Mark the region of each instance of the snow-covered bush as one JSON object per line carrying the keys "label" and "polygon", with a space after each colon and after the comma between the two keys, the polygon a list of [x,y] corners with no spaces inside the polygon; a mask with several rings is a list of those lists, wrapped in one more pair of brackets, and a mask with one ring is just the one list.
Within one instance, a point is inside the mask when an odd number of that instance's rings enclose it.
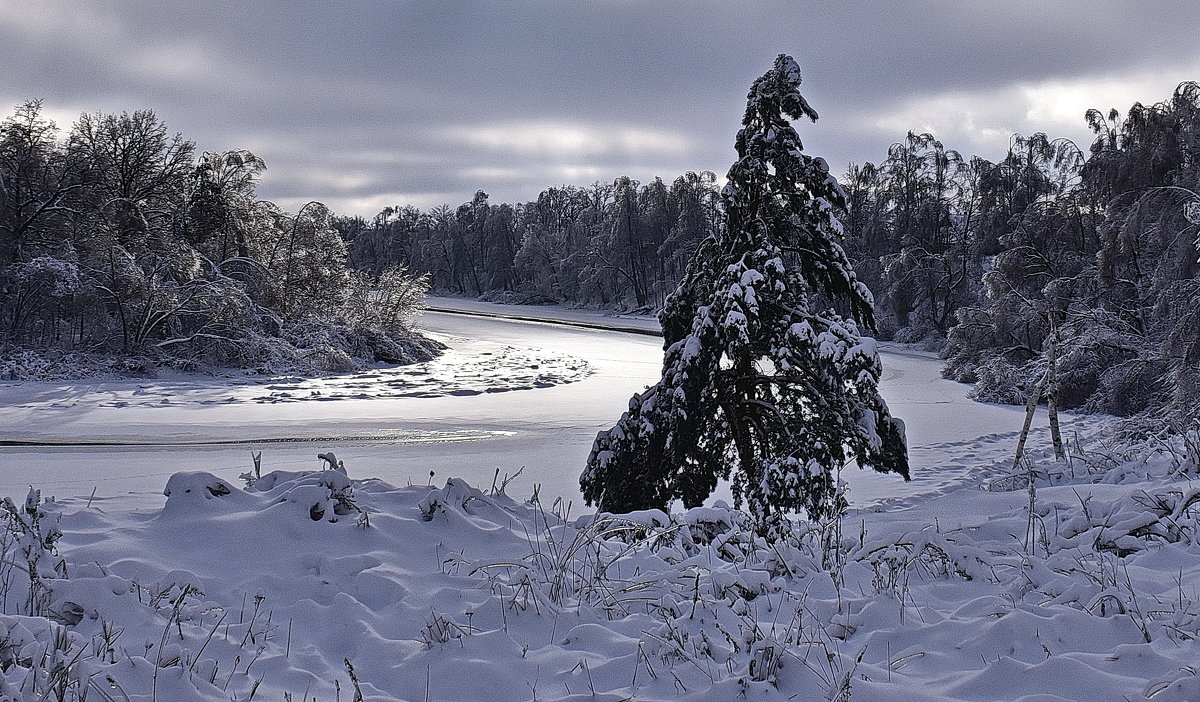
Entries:
{"label": "snow-covered bush", "polygon": [[1171,394],[1166,382],[1168,363],[1165,359],[1148,360],[1136,358],[1128,361],[1102,367],[1097,391],[1088,400],[1084,407],[1087,411],[1102,412],[1119,416],[1130,417],[1161,404],[1164,397]]}
{"label": "snow-covered bush", "polygon": [[[83,115],[63,141],[36,101],[21,106],[16,117],[0,121],[0,139],[5,150],[0,177],[29,211],[19,227],[9,226],[0,241],[4,263],[0,268],[0,348],[66,353],[88,348],[90,353],[135,360],[124,367],[114,360],[112,371],[129,375],[151,375],[162,366],[190,370],[286,364],[293,369],[337,373],[379,361],[404,363],[431,357],[438,349],[408,326],[426,288],[426,279],[399,269],[385,270],[375,279],[350,272],[345,241],[333,225],[332,214],[322,203],[309,202],[293,215],[255,196],[255,186],[266,164],[248,151],[195,154],[194,143],[169,134],[153,112]],[[7,362],[0,371],[10,377],[33,377],[20,364]],[[119,180],[146,184],[136,197],[114,183]]]}
{"label": "snow-covered bush", "polygon": [[42,350],[19,348],[0,349],[0,379],[11,380],[60,380],[121,376],[127,363],[124,359],[105,354],[55,349]]}
{"label": "snow-covered bush", "polygon": [[53,592],[53,580],[66,577],[66,563],[57,553],[57,543],[63,534],[58,525],[61,515],[46,509],[50,506],[42,500],[40,491],[31,488],[23,504],[19,507],[9,496],[0,501],[7,529],[0,537],[0,548],[5,552],[0,564],[0,587],[3,591],[3,600],[7,601],[10,591],[24,603],[15,611],[30,616],[43,616],[47,614]]}
{"label": "snow-covered bush", "polygon": [[1036,377],[1030,377],[1030,372],[1014,365],[1002,356],[992,356],[987,358],[974,369],[975,385],[970,394],[972,398],[982,402],[992,402],[1008,404],[1021,404],[1026,401],[1029,390],[1036,382]]}

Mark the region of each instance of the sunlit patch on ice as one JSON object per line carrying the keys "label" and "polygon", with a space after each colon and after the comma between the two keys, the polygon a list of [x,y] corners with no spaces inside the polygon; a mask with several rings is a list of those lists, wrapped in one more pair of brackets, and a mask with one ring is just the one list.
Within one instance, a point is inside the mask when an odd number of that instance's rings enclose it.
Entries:
{"label": "sunlit patch on ice", "polygon": [[378,367],[351,374],[311,378],[296,376],[241,378],[226,380],[208,378],[133,384],[119,381],[67,386],[48,385],[46,390],[15,407],[23,408],[70,408],[82,402],[97,407],[161,407],[194,404],[209,405],[255,403],[283,403],[323,401],[464,396],[552,387],[582,380],[592,374],[592,368],[586,360],[557,352],[472,341],[467,349],[452,349],[433,361],[405,366]]}

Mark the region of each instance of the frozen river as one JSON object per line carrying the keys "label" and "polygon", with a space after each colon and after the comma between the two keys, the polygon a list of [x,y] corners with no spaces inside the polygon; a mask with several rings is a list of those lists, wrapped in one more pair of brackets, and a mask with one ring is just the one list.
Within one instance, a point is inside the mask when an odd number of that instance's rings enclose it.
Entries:
{"label": "frozen river", "polygon": [[[32,483],[47,495],[86,497],[128,505],[160,506],[167,476],[180,470],[204,470],[233,481],[251,466],[251,451],[262,451],[263,471],[318,469],[317,453],[333,451],[355,478],[377,477],[396,485],[441,483],[453,475],[487,490],[496,477],[522,472],[507,489],[512,497],[526,498],[538,484],[545,503],[559,496],[579,502],[577,479],[597,431],[613,425],[631,395],[658,379],[662,339],[638,333],[429,311],[419,325],[451,346],[445,358],[430,364],[313,381],[286,378],[229,380],[195,379],[75,383],[9,383],[0,385],[0,441],[65,444],[0,447],[0,494],[22,495]],[[908,425],[914,480],[907,485],[895,477],[848,471],[855,505],[875,505],[891,496],[935,493],[987,470],[974,457],[995,453],[998,442],[1013,445],[1023,412],[1018,408],[978,404],[966,399],[967,387],[940,378],[940,362],[930,354],[887,349],[883,389],[892,411]],[[645,329],[646,323],[567,313],[571,321],[584,324],[613,324]],[[529,309],[440,301],[461,308],[530,315]]]}

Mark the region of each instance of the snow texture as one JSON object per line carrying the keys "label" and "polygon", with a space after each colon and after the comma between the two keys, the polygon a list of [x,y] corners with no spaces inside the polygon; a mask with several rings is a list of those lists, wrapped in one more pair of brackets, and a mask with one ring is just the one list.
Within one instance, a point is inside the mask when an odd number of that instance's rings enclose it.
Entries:
{"label": "snow texture", "polygon": [[[36,492],[14,511],[60,525],[62,538],[51,546],[64,567],[37,571],[48,598],[40,615],[2,614],[0,699],[31,700],[56,686],[72,694],[101,690],[132,700],[334,698],[357,688],[365,699],[562,700],[848,699],[877,701],[1010,699],[1015,700],[1194,699],[1200,688],[1192,667],[1200,645],[1200,600],[1191,585],[1200,575],[1200,492],[1185,475],[1196,468],[1179,442],[1151,461],[1078,450],[1064,463],[1038,453],[1027,473],[1007,474],[930,499],[912,499],[821,526],[797,523],[785,539],[769,543],[754,534],[748,515],[721,504],[680,512],[572,515],[564,502],[521,501],[450,478],[443,487],[396,487],[333,470],[264,475],[246,490],[204,472],[177,473],[168,479],[166,504],[150,511],[91,505],[81,498],[45,503]],[[10,587],[19,592],[28,579],[10,567]],[[981,467],[1003,456],[979,455]]]}
{"label": "snow texture", "polygon": [[[365,700],[584,700],[847,699],[887,702],[915,700],[1195,700],[1200,694],[1194,667],[1200,635],[1200,547],[1197,543],[1197,436],[1127,447],[1102,440],[1108,429],[1099,418],[1065,418],[1074,441],[1067,461],[1054,462],[1040,416],[1028,470],[1010,471],[1020,412],[966,401],[964,388],[939,378],[934,356],[885,346],[884,392],[907,416],[916,476],[912,483],[850,480],[851,513],[825,527],[799,526],[787,540],[770,545],[755,536],[745,515],[717,501],[695,510],[614,515],[574,514],[568,493],[544,492],[528,502],[486,488],[491,478],[394,487],[370,478],[395,446],[365,455],[339,440],[264,447],[263,465],[274,466],[288,450],[304,452],[309,469],[267,471],[247,487],[235,477],[250,464],[245,450],[151,453],[164,476],[137,476],[145,495],[60,485],[58,500],[26,488],[53,473],[42,467],[72,461],[68,452],[3,448],[4,468],[26,482],[9,502],[8,599],[0,624],[0,700],[39,699],[51,687],[132,702],[247,699],[354,698],[348,660]],[[597,391],[585,382],[531,391],[561,417],[580,401],[562,390]],[[304,406],[306,423],[350,411],[355,400],[270,405],[273,412]],[[151,429],[164,436],[206,419],[201,405]],[[630,357],[609,368],[594,349],[600,387],[638,368]],[[453,464],[473,470],[470,443],[433,444]],[[134,470],[129,459],[113,468],[95,448],[78,470]],[[549,329],[507,324],[543,344],[558,338]],[[101,412],[114,434],[133,409]],[[228,404],[211,409],[235,422],[248,405]],[[29,422],[34,410],[7,411],[5,427]],[[458,398],[451,416],[497,395]],[[422,402],[432,409],[451,399],[374,400],[375,405]],[[330,451],[347,472],[319,469]],[[70,411],[80,415],[95,398],[83,398]],[[40,615],[25,608],[33,590]],[[40,573],[36,589],[21,573]]]}

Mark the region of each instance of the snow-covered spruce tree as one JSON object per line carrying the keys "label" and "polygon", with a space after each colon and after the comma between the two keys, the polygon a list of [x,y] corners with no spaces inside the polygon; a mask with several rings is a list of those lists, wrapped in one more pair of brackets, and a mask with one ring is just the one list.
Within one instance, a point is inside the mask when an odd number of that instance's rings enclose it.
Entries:
{"label": "snow-covered spruce tree", "polygon": [[735,498],[766,532],[790,511],[819,519],[841,508],[834,472],[853,458],[861,467],[908,476],[907,451],[901,422],[891,417],[877,387],[881,367],[873,339],[859,336],[859,328],[874,329],[871,293],[856,278],[839,242],[842,228],[833,213],[845,195],[824,160],[806,155],[790,120],[818,116],[800,94],[801,73],[793,58],[780,54],[771,70],[754,82],[736,145],[738,155],[722,194],[725,229],[702,242],[679,288],[670,296],[660,316],[665,350],[662,380],[634,398],[615,427],[598,435],[580,482],[586,501],[610,512],[666,507],[676,498],[689,507],[700,504],[723,478],[732,477]]}

